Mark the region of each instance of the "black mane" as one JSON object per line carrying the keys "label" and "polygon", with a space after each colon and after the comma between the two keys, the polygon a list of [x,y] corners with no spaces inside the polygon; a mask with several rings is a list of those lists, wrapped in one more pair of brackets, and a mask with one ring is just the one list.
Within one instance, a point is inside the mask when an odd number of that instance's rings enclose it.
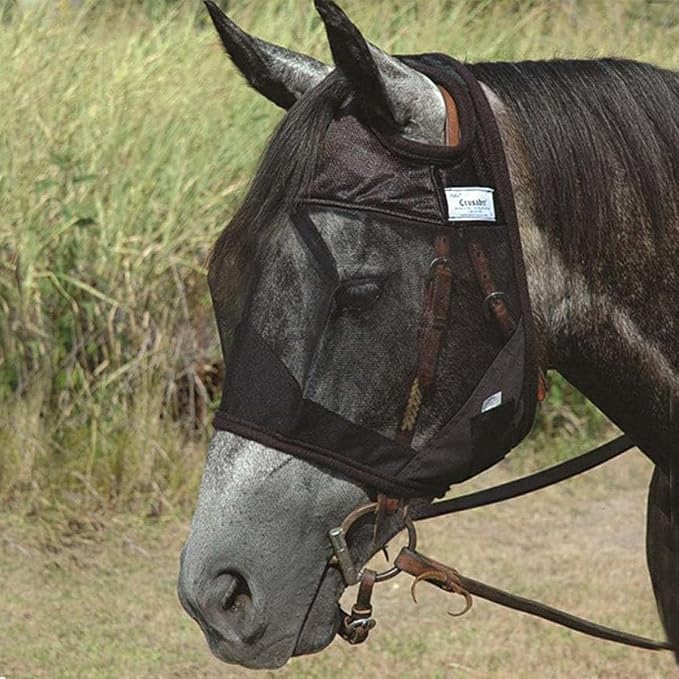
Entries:
{"label": "black mane", "polygon": [[676,198],[679,181],[679,77],[676,73],[629,60],[602,59],[598,60],[560,60],[511,63],[482,63],[470,67],[478,79],[490,86],[509,110],[522,136],[534,185],[537,224],[556,239],[563,254],[571,264],[582,264],[585,259],[592,260],[606,247],[623,221],[636,222],[645,235],[657,241],[663,234],[669,219],[676,219]]}

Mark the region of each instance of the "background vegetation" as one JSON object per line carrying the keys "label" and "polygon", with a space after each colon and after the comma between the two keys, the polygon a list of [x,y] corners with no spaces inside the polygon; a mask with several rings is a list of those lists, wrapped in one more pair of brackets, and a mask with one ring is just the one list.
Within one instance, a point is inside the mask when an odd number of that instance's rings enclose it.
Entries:
{"label": "background vegetation", "polygon": [[[242,197],[258,157],[281,113],[246,87],[224,56],[198,2],[52,2],[37,10],[25,9],[29,2],[0,0],[0,363],[0,502],[32,516],[77,522],[114,508],[154,517],[190,505],[199,477],[221,365],[203,268],[212,243]],[[667,66],[679,66],[679,13],[672,2],[621,1],[405,0],[343,1],[344,7],[373,41],[394,52],[443,51],[467,60],[613,55],[641,58]],[[240,25],[265,38],[330,61],[322,27],[310,0],[223,1]],[[605,421],[582,397],[556,378],[536,434],[542,444],[565,432],[586,440],[600,435]]]}

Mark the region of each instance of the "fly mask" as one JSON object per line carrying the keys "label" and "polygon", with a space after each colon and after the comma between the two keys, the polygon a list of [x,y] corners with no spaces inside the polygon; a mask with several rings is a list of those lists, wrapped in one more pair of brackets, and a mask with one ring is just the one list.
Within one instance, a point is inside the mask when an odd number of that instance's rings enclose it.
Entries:
{"label": "fly mask", "polygon": [[[447,145],[433,146],[408,140],[379,125],[364,120],[352,99],[340,106],[327,129],[311,183],[289,218],[324,282],[321,309],[307,329],[304,346],[312,351],[304,377],[296,376],[269,341],[252,312],[253,296],[248,294],[229,354],[221,404],[213,422],[217,427],[343,473],[376,492],[399,497],[443,495],[450,484],[463,481],[499,461],[526,436],[532,425],[540,376],[535,354],[535,338],[510,178],[497,125],[481,85],[463,65],[441,54],[402,58],[404,62],[431,78],[441,89],[448,109]],[[328,349],[339,279],[335,260],[317,226],[328,212],[350,220],[358,217],[367,230],[376,222],[395,233],[412,234],[430,243],[417,265],[421,304],[418,318],[403,323],[403,335],[397,339],[411,350],[405,377],[394,383],[394,366],[383,364],[385,387],[369,419],[339,411],[319,386],[325,377],[315,368],[317,355]],[[350,355],[361,356],[377,338],[375,328],[365,327],[352,335]],[[343,382],[361,384],[358,364],[347,359],[332,384],[341,392]],[[226,348],[228,322],[219,304],[214,304],[223,344]],[[454,366],[455,380],[443,379],[441,366]],[[249,290],[253,289],[258,274],[254,270]],[[395,299],[392,314],[400,309]]]}

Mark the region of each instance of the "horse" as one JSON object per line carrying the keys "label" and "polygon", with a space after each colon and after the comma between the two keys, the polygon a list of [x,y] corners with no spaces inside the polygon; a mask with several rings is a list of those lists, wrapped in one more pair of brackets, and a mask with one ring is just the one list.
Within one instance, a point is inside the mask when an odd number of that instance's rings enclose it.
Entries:
{"label": "horse", "polygon": [[[679,243],[679,74],[647,64],[617,59],[466,64],[481,85],[499,129],[511,179],[540,370],[557,370],[600,408],[655,464],[648,499],[647,559],[659,611],[670,645],[679,652],[679,493],[676,489],[679,375],[679,345],[674,341],[679,315],[679,268],[675,254]],[[369,43],[341,9],[328,0],[316,0],[333,56],[334,67],[246,34],[212,2],[205,2],[224,47],[251,87],[287,112],[268,147],[245,200],[217,242],[210,261],[208,277],[226,352],[240,288],[247,288],[245,312],[290,374],[329,410],[390,436],[404,398],[392,385],[408,380],[421,311],[423,278],[413,262],[427,259],[431,240],[394,228],[380,212],[352,214],[331,205],[314,207],[314,233],[297,229],[290,217],[312,180],[327,128],[338,112],[384,125],[403,139],[433,148],[446,142],[445,95],[423,71]],[[374,499],[373,489],[336,467],[282,450],[272,437],[269,443],[221,429],[211,439],[190,532],[182,551],[178,590],[183,607],[201,626],[212,652],[222,660],[251,668],[279,668],[293,656],[317,652],[333,641],[339,626],[338,600],[346,585],[339,570],[327,564],[332,551],[326,534],[353,509]],[[353,563],[363,564],[403,527],[396,516],[386,516],[375,536],[371,525],[358,525],[351,536]],[[442,402],[464,368],[443,363],[436,369]],[[351,149],[356,167],[369,163],[360,146]],[[431,503],[432,495],[412,498],[412,512]],[[325,261],[331,261],[337,275],[329,285]],[[346,101],[358,104],[346,114]]]}

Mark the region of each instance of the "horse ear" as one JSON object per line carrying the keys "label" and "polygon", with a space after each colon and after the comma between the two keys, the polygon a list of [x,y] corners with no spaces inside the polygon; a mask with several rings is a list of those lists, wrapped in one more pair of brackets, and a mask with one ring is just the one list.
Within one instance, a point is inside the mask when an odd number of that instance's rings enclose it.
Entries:
{"label": "horse ear", "polygon": [[244,32],[211,0],[204,1],[224,47],[234,63],[252,87],[278,106],[288,109],[308,90],[312,88],[328,75],[332,68],[310,57],[261,40]]}
{"label": "horse ear", "polygon": [[332,0],[315,0],[315,5],[325,25],[329,43],[336,66],[353,85],[359,95],[363,107],[368,117],[374,117],[411,139],[428,143],[439,144],[443,142],[446,115],[443,97],[434,83],[423,74],[409,67],[401,61],[387,54],[367,41],[343,11]]}

